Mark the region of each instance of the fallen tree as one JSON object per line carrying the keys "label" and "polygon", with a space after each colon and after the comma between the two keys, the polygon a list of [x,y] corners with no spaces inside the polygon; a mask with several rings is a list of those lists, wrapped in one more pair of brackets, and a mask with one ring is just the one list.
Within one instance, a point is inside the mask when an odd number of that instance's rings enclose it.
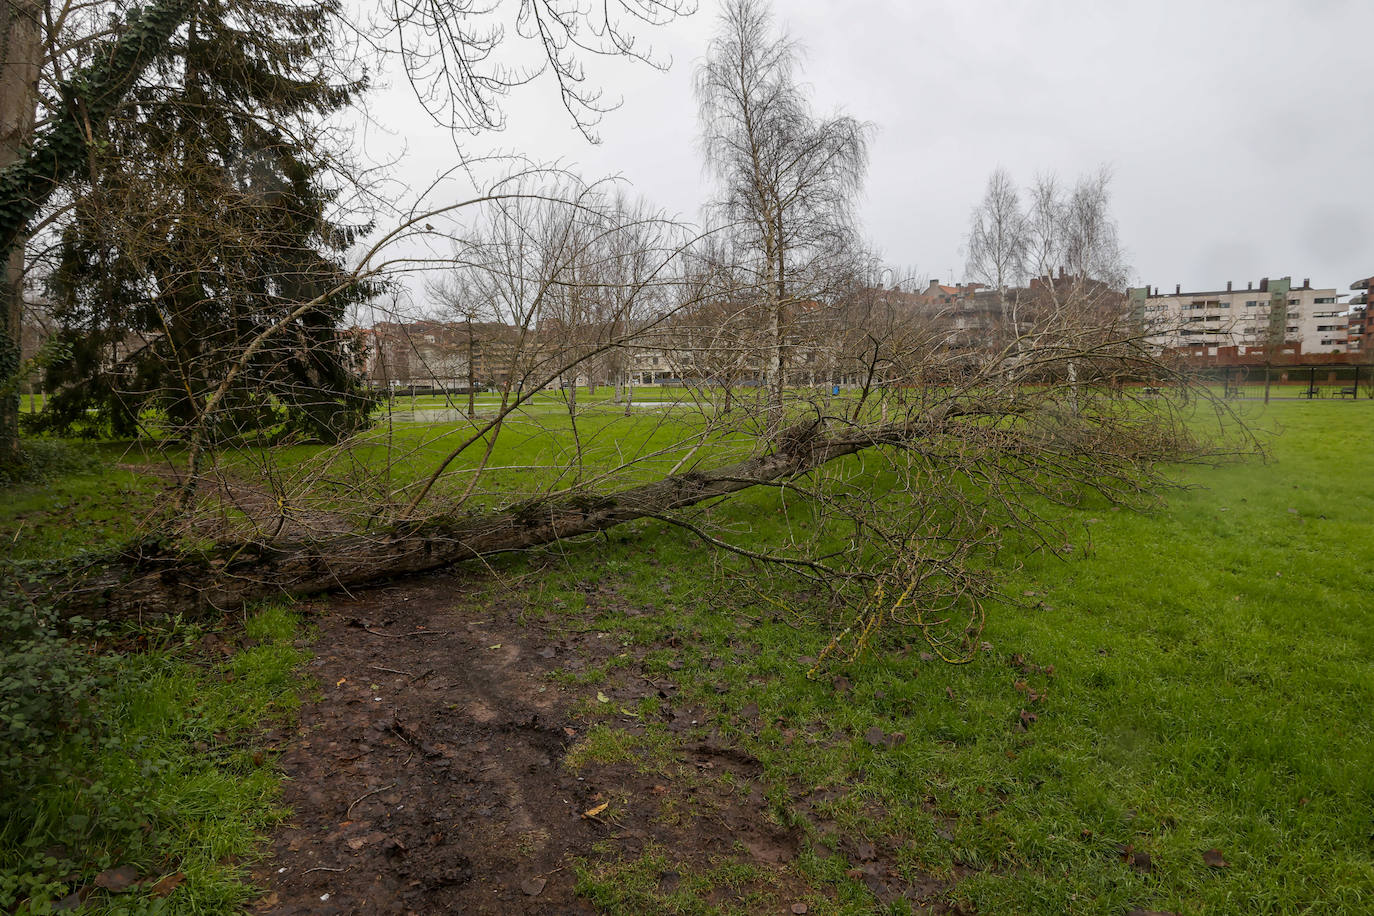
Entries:
{"label": "fallen tree", "polygon": [[[987,524],[1047,534],[1007,499],[1011,488],[1040,493],[1062,503],[1090,488],[1116,502],[1129,501],[1160,481],[1154,464],[1199,453],[1174,422],[1138,425],[1132,436],[1097,415],[1073,415],[1047,409],[1059,398],[1040,396],[952,398],[942,407],[892,423],[864,425],[826,414],[784,430],[762,454],[714,467],[686,470],[643,484],[600,492],[590,489],[529,499],[498,511],[432,515],[420,520],[395,522],[375,530],[321,537],[224,541],[205,547],[185,547],[168,538],[151,538],[56,569],[31,570],[25,588],[54,602],[68,614],[113,619],[227,610],[250,601],[347,589],[596,533],[637,520],[652,519],[684,527],[700,538],[747,560],[775,564],[838,589],[867,588],[880,578],[872,558],[821,556],[805,550],[753,549],[711,533],[699,512],[711,504],[754,487],[774,486],[834,506],[834,493],[816,476],[840,459],[869,451],[976,482],[985,492],[944,507],[957,532],[968,544],[988,542]],[[949,578],[948,559],[926,557],[930,570]],[[840,512],[849,526],[874,505]],[[1011,512],[988,513],[987,498]],[[973,462],[958,459],[972,451],[978,455]],[[890,570],[900,549],[886,559]]]}
{"label": "fallen tree", "polygon": [[[585,494],[533,500],[501,512],[463,518],[442,516],[415,523],[401,523],[379,532],[279,542],[231,542],[192,552],[177,549],[158,539],[146,540],[63,569],[42,574],[31,584],[52,597],[66,612],[106,618],[233,608],[255,599],[316,594],[442,568],[458,562],[522,550],[601,531],[639,519],[662,518],[675,511],[759,485],[794,477],[826,462],[878,444],[879,439],[832,437],[810,433],[794,435],[789,449],[709,470],[684,472],[654,482],[603,495]],[[907,440],[917,430],[892,428],[882,437],[890,441]]]}
{"label": "fallen tree", "polygon": [[[547,174],[500,184],[479,201],[450,262],[468,273],[469,304],[505,329],[485,357],[502,383],[476,416],[393,427],[390,407],[377,428],[301,460],[244,430],[244,446],[208,434],[226,421],[222,394],[268,349],[298,345],[278,324],[262,329],[242,350],[223,352],[220,387],[203,399],[189,439],[167,436],[168,460],[183,469],[168,506],[142,539],[121,550],[23,574],[25,590],[71,615],[117,619],[223,610],[261,599],[319,594],[547,545],[646,519],[680,527],[761,576],[784,572],[829,592],[828,607],[859,620],[841,632],[872,633],[878,621],[914,629],[963,658],[997,584],[994,563],[1009,537],[1053,548],[1066,542],[1048,508],[1096,492],[1115,502],[1137,503],[1163,480],[1158,464],[1201,453],[1181,411],[1207,395],[1151,356],[1129,316],[1098,299],[1102,284],[1051,286],[1027,322],[1008,328],[1002,344],[951,347],[946,320],[882,285],[853,277],[842,296],[809,306],[804,320],[826,362],[821,386],[796,373],[784,390],[784,426],[776,426],[775,391],[745,387],[722,400],[710,379],[701,379],[667,410],[628,421],[618,409],[589,414],[575,394],[588,366],[653,349],[693,371],[696,328],[724,302],[757,296],[757,290],[696,250],[701,238],[621,197],[562,175],[552,189]],[[755,488],[772,488],[785,536],[765,543],[752,519],[730,515],[729,498]],[[246,473],[260,481],[266,517],[243,523],[222,499]],[[347,521],[312,532],[299,520],[317,510]],[[787,585],[767,582],[761,590],[778,595]],[[533,437],[544,450],[519,451]],[[748,339],[755,327],[729,328]]]}

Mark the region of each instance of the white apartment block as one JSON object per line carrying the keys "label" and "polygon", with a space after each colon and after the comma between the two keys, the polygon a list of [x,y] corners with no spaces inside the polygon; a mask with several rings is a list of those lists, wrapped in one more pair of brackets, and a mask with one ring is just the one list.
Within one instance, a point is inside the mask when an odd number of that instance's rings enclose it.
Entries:
{"label": "white apartment block", "polygon": [[1128,291],[1138,319],[1142,321],[1152,344],[1160,348],[1204,348],[1206,353],[1214,356],[1219,348],[1236,348],[1241,355],[1252,349],[1273,345],[1287,348],[1300,347],[1301,353],[1343,353],[1348,351],[1348,316],[1335,288],[1313,288],[1308,280],[1296,288],[1288,277],[1272,280],[1267,278],[1238,291],[1229,281],[1225,290],[1185,292],[1176,287],[1174,294],[1161,295],[1145,287]]}

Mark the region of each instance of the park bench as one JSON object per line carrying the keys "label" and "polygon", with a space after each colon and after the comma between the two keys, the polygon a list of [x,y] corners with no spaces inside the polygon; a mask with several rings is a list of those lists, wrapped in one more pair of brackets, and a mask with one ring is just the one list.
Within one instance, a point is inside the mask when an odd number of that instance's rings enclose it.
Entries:
{"label": "park bench", "polygon": [[1141,389],[1142,394],[1146,396],[1159,396],[1162,390],[1158,387],[1148,386]]}
{"label": "park bench", "polygon": [[1349,397],[1353,399],[1358,398],[1358,390],[1356,386],[1347,386],[1339,389],[1339,396],[1342,398]]}

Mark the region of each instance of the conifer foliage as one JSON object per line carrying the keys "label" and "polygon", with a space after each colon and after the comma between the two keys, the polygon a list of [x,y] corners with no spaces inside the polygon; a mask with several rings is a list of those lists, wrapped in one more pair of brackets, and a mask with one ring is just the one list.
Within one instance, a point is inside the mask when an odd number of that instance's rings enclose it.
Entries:
{"label": "conifer foliage", "polygon": [[[348,278],[344,255],[368,226],[346,224],[333,214],[343,177],[323,123],[364,88],[364,79],[338,74],[337,1],[197,0],[185,24],[88,146],[90,168],[67,191],[71,208],[60,228],[48,286],[64,340],[63,358],[49,367],[46,387],[54,393],[40,422],[63,431],[94,423],[100,432],[129,435],[151,419],[173,434],[207,422],[218,439],[248,431],[334,440],[364,423],[370,401],[351,370],[358,355],[340,328],[347,307],[374,291]],[[205,403],[266,328],[285,322],[267,346],[256,347],[212,418],[202,417]]]}

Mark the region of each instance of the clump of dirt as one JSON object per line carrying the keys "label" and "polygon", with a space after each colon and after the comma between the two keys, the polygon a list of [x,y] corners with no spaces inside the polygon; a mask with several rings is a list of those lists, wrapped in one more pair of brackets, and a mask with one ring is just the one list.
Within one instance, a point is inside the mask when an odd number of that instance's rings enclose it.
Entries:
{"label": "clump of dirt", "polygon": [[[549,672],[596,666],[623,648],[605,634],[552,632],[553,624],[524,624],[516,607],[465,602],[472,578],[453,573],[314,605],[319,631],[311,670],[320,694],[302,708],[296,731],[278,736],[291,820],[277,835],[255,878],[266,891],[255,910],[264,914],[596,913],[577,890],[576,862],[630,862],[650,851],[669,849],[675,866],[659,877],[662,890],[729,859],[750,863],[761,880],[720,893],[777,902],[768,911],[784,912],[800,898],[826,893],[809,885],[792,866],[802,838],[770,819],[758,761],[695,727],[705,713],[676,703],[674,685],[648,677],[632,666],[601,688],[567,686]],[[564,757],[588,733],[588,694],[618,710],[651,693],[659,697],[664,728],[682,737],[680,746],[652,765],[643,760],[612,760],[572,766]],[[624,731],[643,735],[643,725],[628,722]]]}

